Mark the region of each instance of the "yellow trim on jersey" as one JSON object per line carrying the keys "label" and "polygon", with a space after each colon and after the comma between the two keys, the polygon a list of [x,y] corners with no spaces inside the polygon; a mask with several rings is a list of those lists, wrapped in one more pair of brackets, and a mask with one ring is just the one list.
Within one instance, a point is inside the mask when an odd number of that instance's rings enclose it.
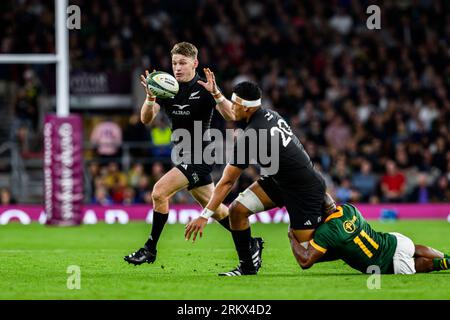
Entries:
{"label": "yellow trim on jersey", "polygon": [[316,243],[315,243],[313,239],[311,240],[310,241],[311,246],[312,246],[318,251],[323,252],[321,253],[326,253],[327,249],[320,246]]}
{"label": "yellow trim on jersey", "polygon": [[327,222],[332,219],[342,217],[343,215],[343,208],[340,206],[338,206],[337,209],[337,211],[330,215],[326,218],[325,222]]}

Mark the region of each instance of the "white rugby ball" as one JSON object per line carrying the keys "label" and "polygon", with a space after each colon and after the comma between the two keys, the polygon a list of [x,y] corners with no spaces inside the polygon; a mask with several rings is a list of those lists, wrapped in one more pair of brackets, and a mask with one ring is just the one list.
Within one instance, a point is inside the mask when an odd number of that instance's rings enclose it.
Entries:
{"label": "white rugby ball", "polygon": [[173,98],[177,94],[179,89],[179,85],[177,81],[173,76],[168,73],[161,71],[155,71],[148,75],[146,80],[148,89],[158,98]]}

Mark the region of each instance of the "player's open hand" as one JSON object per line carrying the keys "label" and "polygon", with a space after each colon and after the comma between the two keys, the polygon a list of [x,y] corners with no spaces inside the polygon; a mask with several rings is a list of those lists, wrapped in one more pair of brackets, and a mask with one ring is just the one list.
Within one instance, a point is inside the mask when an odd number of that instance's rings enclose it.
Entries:
{"label": "player's open hand", "polygon": [[185,237],[186,241],[190,240],[190,239],[193,234],[193,241],[194,243],[197,237],[197,234],[200,234],[200,239],[202,236],[204,227],[205,227],[208,221],[208,219],[202,217],[198,217],[198,218],[193,220],[185,226]]}
{"label": "player's open hand", "polygon": [[199,80],[197,82],[204,87],[207,91],[211,93],[215,93],[219,91],[217,87],[217,86],[214,74],[209,68],[205,68],[203,69],[206,77],[207,82],[206,82]]}
{"label": "player's open hand", "polygon": [[[144,88],[147,95],[153,98],[154,96],[155,98],[155,94],[149,89],[147,85],[147,81],[146,79],[149,75],[150,74],[148,70],[145,70],[145,76],[143,75],[140,76],[141,83]],[[155,72],[155,70],[152,71]]]}

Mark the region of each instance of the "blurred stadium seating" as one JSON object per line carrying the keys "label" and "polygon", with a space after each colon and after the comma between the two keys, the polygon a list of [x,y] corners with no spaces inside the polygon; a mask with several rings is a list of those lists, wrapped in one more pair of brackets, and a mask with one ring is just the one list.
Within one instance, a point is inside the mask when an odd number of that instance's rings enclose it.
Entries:
{"label": "blurred stadium seating", "polygon": [[[382,1],[382,30],[367,30],[366,25],[368,1],[319,1],[269,0],[261,1],[175,0],[69,1],[79,5],[82,13],[81,30],[70,30],[71,92],[71,111],[84,115],[86,202],[101,203],[149,202],[152,186],[161,174],[170,167],[170,157],[152,142],[152,129],[164,130],[169,124],[163,116],[151,127],[142,126],[135,116],[145,96],[137,77],[146,69],[171,70],[170,50],[175,42],[190,41],[199,48],[200,68],[207,66],[214,70],[223,91],[229,95],[234,84],[245,79],[257,80],[264,92],[263,104],[276,110],[287,119],[327,181],[329,189],[339,201],[382,202],[450,202],[450,63],[450,10],[448,1]],[[53,66],[31,65],[0,65],[0,187],[9,187],[14,199],[21,203],[41,202],[43,198],[42,145],[43,116],[48,112],[54,112],[55,70]],[[53,1],[36,0],[10,1],[0,2],[0,53],[54,53]],[[95,125],[110,119],[120,127],[121,147],[111,154],[101,154],[90,138]],[[228,199],[251,182],[258,172],[249,169]],[[173,202],[183,203],[193,201],[184,193],[179,193]],[[215,126],[224,129],[226,125],[217,115],[214,120]],[[219,166],[214,177],[221,174]]]}

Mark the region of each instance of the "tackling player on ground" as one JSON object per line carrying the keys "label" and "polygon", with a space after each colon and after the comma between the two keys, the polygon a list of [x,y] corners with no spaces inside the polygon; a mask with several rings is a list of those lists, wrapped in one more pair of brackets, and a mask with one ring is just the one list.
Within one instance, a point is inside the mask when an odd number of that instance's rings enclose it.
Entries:
{"label": "tackling player on ground", "polygon": [[[251,232],[248,217],[253,214],[276,207],[286,207],[296,238],[301,242],[309,241],[312,237],[314,231],[321,220],[322,210],[326,188],[324,180],[314,167],[306,151],[285,120],[278,113],[261,107],[261,90],[257,85],[251,82],[242,82],[234,87],[231,99],[235,120],[241,120],[247,123],[245,131],[235,144],[234,159],[227,165],[211,199],[203,211],[201,216],[187,225],[185,235],[188,240],[192,234],[195,240],[197,233],[201,235],[209,217],[215,213],[241,174],[249,165],[249,148],[258,148],[256,154],[260,155],[261,146],[272,151],[272,145],[278,146],[271,156],[273,161],[277,161],[279,165],[276,173],[264,176],[255,182],[234,200],[229,209],[232,234],[240,263],[238,268],[220,275],[235,276],[256,274],[260,268],[261,254],[251,250]],[[244,161],[239,164],[238,147],[241,139],[245,139],[246,133],[253,130],[257,132],[258,141],[251,145],[244,142],[246,147]],[[260,165],[262,174],[268,166],[255,158]]]}
{"label": "tackling player on ground", "polygon": [[327,254],[331,252],[334,258],[341,259],[351,267],[364,273],[370,273],[368,268],[372,266],[379,266],[381,274],[408,274],[421,273],[450,269],[450,256],[427,246],[414,244],[412,240],[399,233],[386,233],[374,231],[369,224],[362,216],[358,209],[352,205],[346,204],[337,207],[330,196],[327,200],[328,208],[323,215],[323,222],[316,230],[313,238],[308,245],[300,244],[291,230],[288,234],[293,253],[299,265],[304,269],[310,268]]}

